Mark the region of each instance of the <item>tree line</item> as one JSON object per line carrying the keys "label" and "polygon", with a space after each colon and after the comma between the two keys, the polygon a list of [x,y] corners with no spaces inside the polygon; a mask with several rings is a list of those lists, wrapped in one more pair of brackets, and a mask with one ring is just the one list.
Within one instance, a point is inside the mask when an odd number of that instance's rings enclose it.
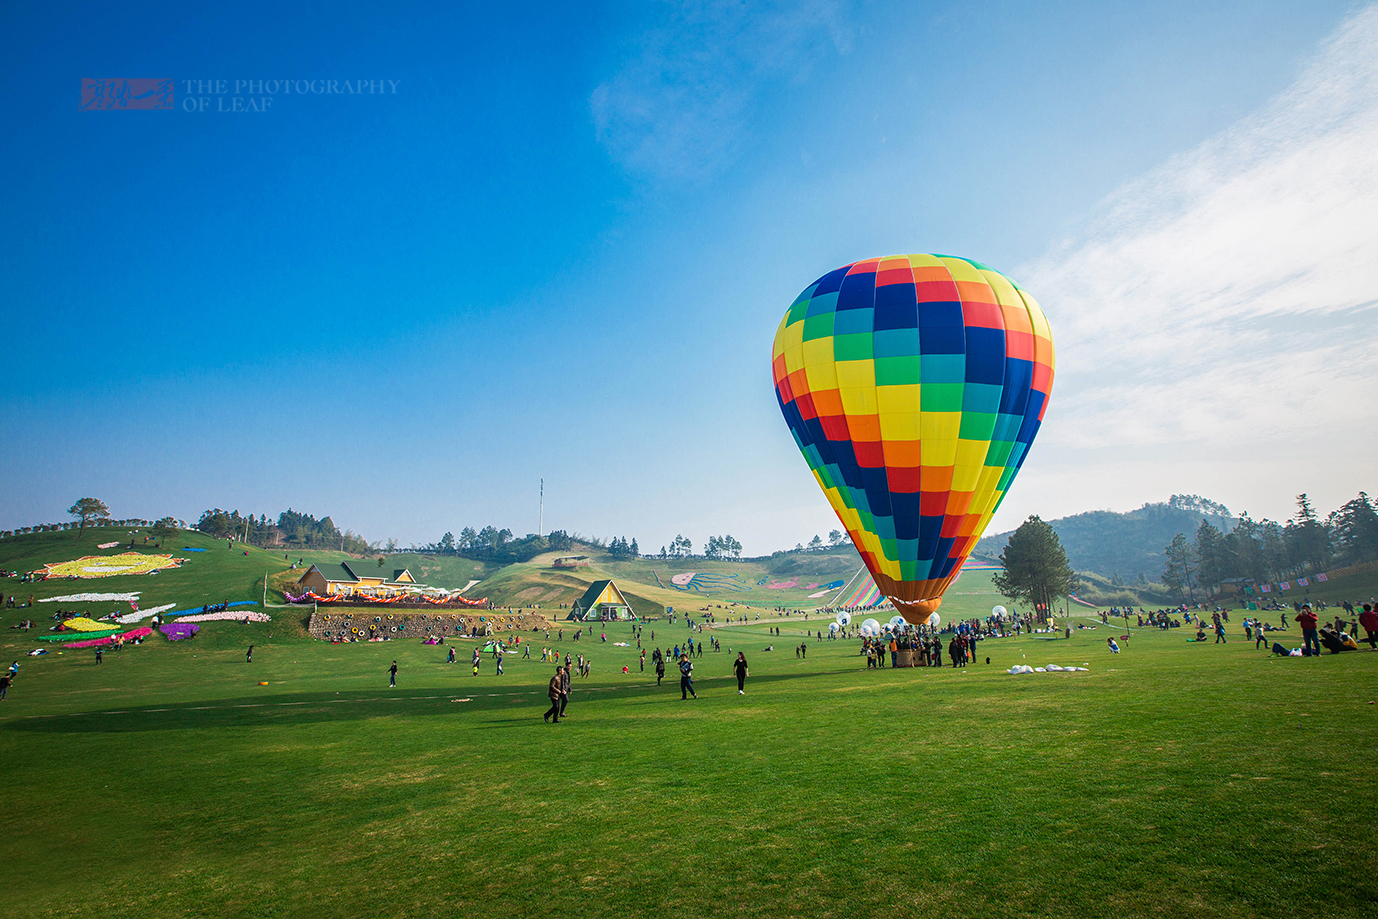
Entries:
{"label": "tree line", "polygon": [[1378,558],[1378,508],[1364,491],[1322,519],[1305,493],[1296,497],[1297,513],[1285,522],[1251,519],[1247,512],[1242,514],[1232,531],[1226,534],[1204,519],[1191,539],[1179,532],[1165,549],[1166,560],[1162,580],[1179,598],[1195,602],[1197,590],[1209,597],[1219,592],[1226,584],[1272,583]]}
{"label": "tree line", "polygon": [[214,507],[203,512],[193,529],[215,538],[232,539],[262,548],[331,549],[357,554],[369,554],[379,547],[350,530],[340,530],[329,515],[319,518],[289,509],[282,512],[274,520],[263,514],[243,516],[238,510],[228,511]]}

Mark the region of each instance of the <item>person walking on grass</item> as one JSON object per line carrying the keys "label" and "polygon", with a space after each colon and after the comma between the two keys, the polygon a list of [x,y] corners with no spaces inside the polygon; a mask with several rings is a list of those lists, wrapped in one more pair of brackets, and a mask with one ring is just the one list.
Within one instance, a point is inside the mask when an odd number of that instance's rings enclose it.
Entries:
{"label": "person walking on grass", "polygon": [[563,670],[561,676],[561,692],[559,713],[561,717],[565,717],[566,710],[572,689],[572,681],[571,674],[567,665]]}
{"label": "person walking on grass", "polygon": [[688,695],[692,695],[696,700],[697,695],[693,687],[692,682],[693,663],[688,658],[687,654],[682,654],[679,661],[679,668],[681,675],[681,681],[682,701],[687,699]]}
{"label": "person walking on grass", "polygon": [[253,650],[254,646],[252,644],[247,648],[246,659],[246,663],[252,663],[252,658]]}
{"label": "person walking on grass", "polygon": [[389,670],[390,678],[390,687],[396,688],[396,678],[398,670],[397,660],[394,660]]}
{"label": "person walking on grass", "polygon": [[0,676],[0,702],[5,701],[8,690],[12,682],[12,678],[8,673],[3,676]]}
{"label": "person walking on grass", "polygon": [[661,685],[665,672],[665,663],[663,655],[661,655],[658,648],[654,657],[655,669],[657,680],[657,686]]}
{"label": "person walking on grass", "polygon": [[557,665],[555,674],[548,683],[548,696],[551,701],[551,705],[544,715],[544,723],[550,723],[553,716],[554,723],[558,724],[563,692],[563,666]]}
{"label": "person walking on grass", "polygon": [[496,675],[503,675],[503,654],[500,650],[496,655]]}
{"label": "person walking on grass", "polygon": [[98,647],[95,651],[95,661],[97,665],[101,664],[102,662],[103,653],[102,649]]}
{"label": "person walking on grass", "polygon": [[479,648],[475,647],[471,663],[472,665],[472,673],[475,677],[479,675],[479,671],[481,659]]}
{"label": "person walking on grass", "polygon": [[452,645],[449,649],[447,659],[447,663],[454,663],[456,660],[455,649]]}
{"label": "person walking on grass", "polygon": [[739,695],[744,695],[744,686],[746,678],[749,674],[748,664],[743,651],[738,653],[737,657],[733,665],[738,685]]}

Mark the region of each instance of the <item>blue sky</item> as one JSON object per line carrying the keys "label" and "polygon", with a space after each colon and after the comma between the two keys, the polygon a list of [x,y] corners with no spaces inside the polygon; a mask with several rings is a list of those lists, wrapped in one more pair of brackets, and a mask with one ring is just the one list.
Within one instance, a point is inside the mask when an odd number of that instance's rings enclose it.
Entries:
{"label": "blue sky", "polygon": [[[837,525],[776,410],[768,365],[774,327],[797,291],[836,265],[876,254],[936,251],[968,255],[1013,275],[1043,302],[1059,346],[1059,372],[1046,425],[994,526],[1197,491],[1254,514],[1286,515],[1289,496],[1306,489],[1327,509],[1368,487],[1375,442],[1373,337],[1374,177],[1376,14],[1349,3],[1147,4],[1107,11],[1102,4],[822,4],[425,5],[91,5],[0,12],[0,69],[17,92],[3,113],[0,298],[7,333],[0,528],[57,520],[78,496],[102,496],[117,516],[196,516],[207,507],[323,513],[371,538],[420,543],[469,524],[535,531],[537,481],[546,479],[546,527],[636,537],[644,547],[732,532],[752,554],[792,545]],[[172,77],[175,111],[79,112],[81,77]],[[274,95],[268,112],[224,113],[238,80],[396,81],[395,93]],[[187,80],[226,80],[228,92],[187,92]]]}

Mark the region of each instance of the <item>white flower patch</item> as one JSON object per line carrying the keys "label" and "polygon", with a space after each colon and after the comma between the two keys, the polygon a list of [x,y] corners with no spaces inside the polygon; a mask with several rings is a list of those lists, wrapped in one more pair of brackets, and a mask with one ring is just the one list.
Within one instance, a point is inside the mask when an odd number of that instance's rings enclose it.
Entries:
{"label": "white flower patch", "polygon": [[230,610],[213,613],[197,614],[178,617],[175,622],[233,621],[240,622],[248,621],[259,622],[267,622],[272,620],[268,614],[251,611],[238,612]]}
{"label": "white flower patch", "polygon": [[135,611],[116,618],[114,621],[121,624],[132,624],[174,608],[176,606],[175,602],[144,610]]}
{"label": "white flower patch", "polygon": [[138,601],[141,592],[130,592],[128,593],[80,593],[40,599],[36,601],[40,603],[65,602],[91,602],[114,601],[123,602]]}

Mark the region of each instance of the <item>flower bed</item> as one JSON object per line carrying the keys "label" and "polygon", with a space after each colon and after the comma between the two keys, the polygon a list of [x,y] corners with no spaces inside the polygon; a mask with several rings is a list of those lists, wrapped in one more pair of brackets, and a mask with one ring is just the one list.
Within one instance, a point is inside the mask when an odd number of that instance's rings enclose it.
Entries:
{"label": "flower bed", "polygon": [[192,623],[177,622],[160,625],[158,630],[170,641],[176,641],[192,637],[199,631],[199,625]]}
{"label": "flower bed", "polygon": [[254,611],[242,611],[238,612],[230,610],[211,613],[203,613],[177,617],[173,622],[178,623],[207,622],[213,621],[258,622],[268,622],[272,620],[268,614]]}
{"label": "flower bed", "polygon": [[87,617],[76,617],[71,619],[65,620],[62,624],[66,630],[71,631],[83,632],[106,631],[111,630],[111,626],[107,623],[100,623],[92,620]]}
{"label": "flower bed", "polygon": [[136,623],[152,616],[157,615],[173,608],[177,604],[173,603],[163,605],[140,611],[136,610],[130,613],[115,618],[115,622],[127,625]]}
{"label": "flower bed", "polygon": [[[77,633],[83,639],[90,639],[104,637],[108,637],[121,631],[116,628],[107,628],[99,631],[90,631]],[[76,636],[69,632],[38,636],[35,640],[47,642],[70,641]]]}
{"label": "flower bed", "polygon": [[128,632],[97,639],[67,643],[62,646],[66,649],[83,649],[113,644],[116,639],[128,641],[153,635],[153,629],[146,627],[142,627]]}
{"label": "flower bed", "polygon": [[111,601],[124,602],[137,601],[140,597],[140,592],[112,593],[94,593],[88,592],[38,599],[37,603],[68,602],[78,603]]}
{"label": "flower bed", "polygon": [[173,557],[169,555],[153,555],[134,552],[128,552],[110,556],[87,556],[69,562],[51,563],[34,572],[44,580],[52,578],[77,578],[81,579],[152,573],[160,570],[179,567],[186,559]]}

